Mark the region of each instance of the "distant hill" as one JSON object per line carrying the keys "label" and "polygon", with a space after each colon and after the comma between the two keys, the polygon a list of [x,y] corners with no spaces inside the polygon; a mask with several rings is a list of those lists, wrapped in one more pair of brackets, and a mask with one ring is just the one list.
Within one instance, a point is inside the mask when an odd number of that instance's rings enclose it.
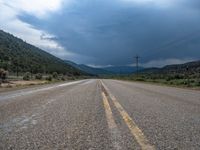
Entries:
{"label": "distant hill", "polygon": [[200,59],[199,61],[195,61],[186,63],[184,64],[180,64],[168,65],[161,68],[146,68],[140,71],[138,75],[134,74],[130,75],[118,76],[111,76],[115,79],[125,80],[129,80],[138,81],[155,83],[164,84],[172,86],[189,87],[200,87]]}
{"label": "distant hill", "polygon": [[[82,64],[77,64],[73,62],[67,60],[65,61],[68,65],[69,64],[77,68],[90,74],[97,75],[128,75],[133,73],[137,71],[136,67],[130,66],[114,66],[108,67],[96,68],[92,67]],[[139,71],[143,70],[145,68],[139,67]]]}
{"label": "distant hill", "polygon": [[199,61],[187,62],[189,63],[174,65],[168,65],[160,69],[161,72],[176,73],[183,73],[187,72],[192,73],[200,73],[200,59]]}
{"label": "distant hill", "polygon": [[[101,69],[105,70],[114,74],[117,74],[122,75],[135,73],[137,70],[137,68],[132,66],[113,66],[109,67],[101,68]],[[139,67],[139,71],[144,69],[145,68]]]}
{"label": "distant hill", "polygon": [[152,67],[150,68],[145,68],[139,71],[139,73],[154,73],[160,70],[160,68]]}
{"label": "distant hill", "polygon": [[100,68],[96,68],[92,67],[82,64],[77,64],[73,62],[69,61],[66,60],[65,62],[71,65],[80,70],[92,75],[109,75],[113,74],[113,73]]}
{"label": "distant hill", "polygon": [[80,75],[84,74],[83,72],[72,66],[68,64],[67,64],[62,60],[38,48],[25,42],[22,40],[12,35],[1,30],[0,31],[0,68],[8,69],[10,73],[11,72],[25,72],[42,73],[44,72],[49,73],[56,72],[69,75]]}
{"label": "distant hill", "polygon": [[199,61],[195,61],[182,64],[180,64],[168,65],[162,68],[149,68],[142,70],[141,69],[141,73],[150,73],[165,74],[186,74],[184,73],[193,74],[200,74],[200,59]]}
{"label": "distant hill", "polygon": [[[136,72],[136,67],[128,66],[116,66],[108,67],[96,68],[92,67],[82,64],[77,64],[73,62],[66,60],[65,62],[89,74],[96,75],[116,75],[116,74],[120,75],[131,74],[135,72]],[[144,68],[140,67],[139,70],[141,70]]]}

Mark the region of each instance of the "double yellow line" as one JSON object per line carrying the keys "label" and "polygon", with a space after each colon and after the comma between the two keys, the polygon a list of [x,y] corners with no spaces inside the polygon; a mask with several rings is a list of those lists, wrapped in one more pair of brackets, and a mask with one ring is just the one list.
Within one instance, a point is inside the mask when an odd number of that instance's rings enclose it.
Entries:
{"label": "double yellow line", "polygon": [[[142,150],[155,150],[155,147],[152,145],[150,143],[146,137],[141,130],[134,121],[128,114],[117,100],[111,93],[102,81],[100,81],[100,82],[102,89],[102,94],[104,106],[106,114],[108,125],[108,126],[110,130],[114,129],[112,128],[117,129],[117,126],[114,120],[112,113],[112,111],[107,98],[108,97],[113,101],[114,105],[117,109],[122,117],[124,121],[130,130],[131,133],[135,138],[137,142],[140,146]],[[114,143],[114,147],[117,149],[122,149],[118,144],[116,147],[116,140]]]}

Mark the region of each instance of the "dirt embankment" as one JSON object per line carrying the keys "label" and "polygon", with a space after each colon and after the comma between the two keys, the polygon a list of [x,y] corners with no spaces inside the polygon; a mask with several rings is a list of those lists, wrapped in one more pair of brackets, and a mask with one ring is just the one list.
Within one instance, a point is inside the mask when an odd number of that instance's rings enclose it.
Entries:
{"label": "dirt embankment", "polygon": [[11,81],[7,83],[2,83],[0,87],[0,92],[9,90],[10,89],[21,87],[24,87],[34,85],[38,85],[47,83],[47,81],[41,80],[35,80],[27,81],[21,80],[19,81]]}

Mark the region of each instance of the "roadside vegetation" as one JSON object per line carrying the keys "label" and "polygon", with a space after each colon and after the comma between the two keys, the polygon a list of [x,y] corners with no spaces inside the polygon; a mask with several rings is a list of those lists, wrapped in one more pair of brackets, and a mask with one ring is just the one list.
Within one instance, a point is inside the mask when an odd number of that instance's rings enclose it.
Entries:
{"label": "roadside vegetation", "polygon": [[143,82],[147,82],[160,84],[173,86],[184,87],[200,88],[200,61],[192,61],[194,62],[189,62],[184,64],[170,65],[165,66],[162,68],[148,68],[140,71],[131,75],[126,75],[112,76],[111,78],[123,80],[138,81]]}
{"label": "roadside vegetation", "polygon": [[140,73],[137,75],[138,74],[130,75],[116,76],[112,76],[112,78],[122,80],[136,81],[140,82],[144,82],[155,83],[160,84],[173,86],[186,87],[200,87],[200,73],[196,74],[165,74],[147,73]]}
{"label": "roadside vegetation", "polygon": [[10,74],[4,69],[0,68],[0,87],[3,88],[7,88],[20,87],[34,85],[45,84],[58,82],[69,81],[80,79],[84,79],[89,77],[85,76],[82,76],[76,77],[72,75],[71,76],[69,75],[59,74],[56,72],[54,72],[50,74],[45,74],[39,73],[33,74],[29,72],[22,73],[18,73],[18,77],[15,72]]}
{"label": "roadside vegetation", "polygon": [[68,64],[64,61],[38,48],[34,46],[29,44],[22,40],[10,34],[0,30],[0,87],[9,87],[25,85],[40,84],[56,82],[62,81],[79,79],[86,78],[88,74]]}

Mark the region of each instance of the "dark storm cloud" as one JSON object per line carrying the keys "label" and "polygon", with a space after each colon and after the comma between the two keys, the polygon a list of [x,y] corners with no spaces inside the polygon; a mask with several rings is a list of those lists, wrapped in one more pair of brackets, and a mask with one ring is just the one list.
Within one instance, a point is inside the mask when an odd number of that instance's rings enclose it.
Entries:
{"label": "dark storm cloud", "polygon": [[41,29],[56,36],[55,40],[68,50],[74,53],[87,58],[82,60],[75,60],[80,63],[84,63],[100,65],[117,65],[132,64],[134,55],[139,54],[142,58],[143,64],[153,60],[168,59],[175,58],[180,59],[184,59],[188,58],[193,59],[200,59],[200,3],[196,0],[180,1],[174,2],[174,5],[167,7],[161,7],[148,4],[132,4],[123,2],[119,0],[112,1],[102,0],[79,0],[73,5],[66,8],[64,7],[61,12],[55,14],[51,14],[49,18],[41,20],[28,15],[20,15],[19,18],[24,21],[32,25],[36,28]]}

